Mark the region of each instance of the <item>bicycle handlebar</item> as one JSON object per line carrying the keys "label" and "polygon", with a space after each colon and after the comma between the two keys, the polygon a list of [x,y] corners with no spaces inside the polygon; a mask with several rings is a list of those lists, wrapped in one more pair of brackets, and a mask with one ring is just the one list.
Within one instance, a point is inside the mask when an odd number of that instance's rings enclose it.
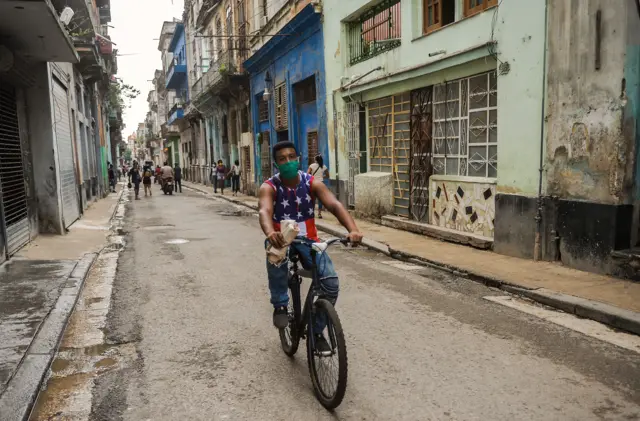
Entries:
{"label": "bicycle handlebar", "polygon": [[[338,242],[339,242],[346,246],[350,243],[349,239],[345,237],[343,238],[335,238],[322,242],[316,242],[319,243],[323,243],[327,244],[327,248],[328,247]],[[303,244],[308,245],[310,248],[311,246],[312,245],[300,239],[297,238],[292,241],[292,244]]]}

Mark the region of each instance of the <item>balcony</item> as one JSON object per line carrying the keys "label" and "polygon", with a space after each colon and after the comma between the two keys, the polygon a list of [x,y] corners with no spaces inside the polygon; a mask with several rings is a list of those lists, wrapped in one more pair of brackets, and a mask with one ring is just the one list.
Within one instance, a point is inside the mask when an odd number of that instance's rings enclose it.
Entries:
{"label": "balcony", "polygon": [[210,92],[215,95],[220,91],[220,89],[224,84],[226,76],[238,73],[238,68],[234,65],[232,53],[228,51],[223,51],[218,53],[217,59],[211,61],[211,65],[207,72],[196,82],[192,88],[192,97],[195,100],[200,100],[200,96],[206,92]]}
{"label": "balcony", "polygon": [[167,126],[170,126],[176,123],[180,120],[184,118],[184,112],[182,103],[175,103],[171,109],[170,110],[168,114]]}
{"label": "balcony", "polygon": [[0,28],[2,28],[3,42],[13,52],[34,61],[68,62],[77,64],[78,58],[68,34],[59,20],[57,12],[49,0],[40,0],[36,1],[2,0],[0,4]]}
{"label": "balcony", "polygon": [[167,73],[166,84],[166,89],[179,90],[186,81],[187,77],[187,68],[186,64],[176,64],[174,61],[171,65]]}

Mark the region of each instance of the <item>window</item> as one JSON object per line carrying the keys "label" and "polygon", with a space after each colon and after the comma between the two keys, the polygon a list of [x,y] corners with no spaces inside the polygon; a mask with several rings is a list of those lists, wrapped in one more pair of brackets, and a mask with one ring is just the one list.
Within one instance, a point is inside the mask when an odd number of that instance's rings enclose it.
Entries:
{"label": "window", "polygon": [[246,106],[242,108],[240,112],[240,119],[241,131],[242,133],[249,132],[249,126],[248,109]]}
{"label": "window", "polygon": [[269,107],[268,102],[261,98],[259,101],[258,106],[259,121],[261,122],[270,120],[269,119]]}
{"label": "window", "polygon": [[245,4],[244,0],[237,0],[237,8],[238,30],[238,50],[239,58],[242,65],[248,57],[248,49],[246,36],[247,34],[246,15]]}
{"label": "window", "polygon": [[315,76],[312,76],[294,85],[294,95],[296,104],[300,104],[315,101],[316,99],[316,91]]}
{"label": "window", "polygon": [[455,21],[455,0],[423,0],[423,30],[425,34],[433,31],[450,24]]}
{"label": "window", "polygon": [[283,83],[275,87],[275,104],[276,108],[275,113],[275,130],[283,130],[288,128],[288,102],[286,84]]}
{"label": "window", "polygon": [[498,0],[464,0],[464,16],[468,17],[481,12],[485,10],[490,7],[498,5]]}
{"label": "window", "polygon": [[223,49],[223,39],[222,35],[223,31],[222,24],[220,17],[217,17],[215,23],[216,40],[215,38],[216,46],[216,52],[215,56],[216,60],[217,61],[221,54]]}
{"label": "window", "polygon": [[433,167],[436,174],[497,178],[497,80],[496,71],[479,75],[434,86],[433,115]]}
{"label": "window", "polygon": [[347,23],[347,33],[349,45],[350,63],[352,65],[397,47],[401,44],[401,5],[400,0],[386,0],[381,3],[373,7],[366,11],[355,21]]}
{"label": "window", "polygon": [[232,17],[233,19],[231,6],[229,5],[226,10],[226,34],[228,38],[227,39],[227,48],[230,52],[234,50],[233,43],[233,26]]}

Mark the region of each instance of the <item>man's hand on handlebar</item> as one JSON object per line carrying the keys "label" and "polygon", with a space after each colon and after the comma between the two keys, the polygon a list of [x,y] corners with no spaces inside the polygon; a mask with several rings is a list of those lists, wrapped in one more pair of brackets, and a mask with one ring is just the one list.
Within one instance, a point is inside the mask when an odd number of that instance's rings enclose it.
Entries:
{"label": "man's hand on handlebar", "polygon": [[363,238],[363,234],[361,232],[357,231],[353,231],[348,234],[346,238],[352,246],[356,246],[360,244],[361,243]]}
{"label": "man's hand on handlebar", "polygon": [[275,232],[273,232],[267,236],[267,238],[270,244],[274,247],[278,249],[282,249],[286,246],[284,237],[283,236],[281,232],[273,231]]}

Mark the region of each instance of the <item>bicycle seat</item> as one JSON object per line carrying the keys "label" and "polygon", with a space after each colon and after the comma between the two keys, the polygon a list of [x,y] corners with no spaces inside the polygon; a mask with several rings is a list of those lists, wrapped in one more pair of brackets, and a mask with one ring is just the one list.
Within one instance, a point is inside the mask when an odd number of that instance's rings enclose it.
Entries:
{"label": "bicycle seat", "polygon": [[316,242],[311,245],[312,249],[321,254],[328,248],[329,244],[325,242]]}

